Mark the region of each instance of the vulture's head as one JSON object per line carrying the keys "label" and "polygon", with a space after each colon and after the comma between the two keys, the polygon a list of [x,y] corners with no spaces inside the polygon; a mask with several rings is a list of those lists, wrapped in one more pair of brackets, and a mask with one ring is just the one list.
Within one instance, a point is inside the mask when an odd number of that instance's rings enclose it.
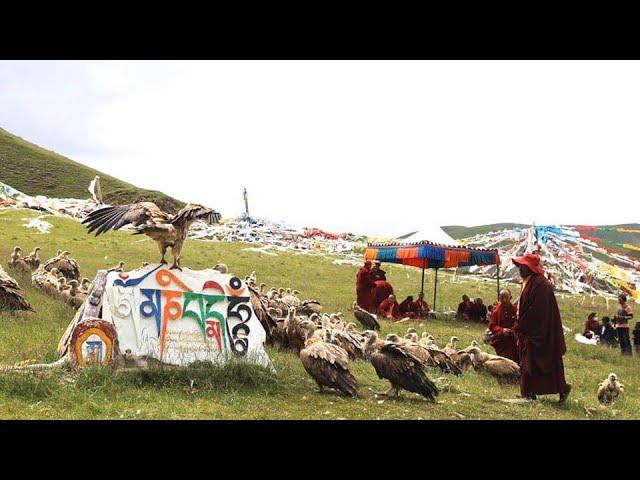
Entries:
{"label": "vulture's head", "polygon": [[357,327],[355,323],[353,322],[348,322],[345,328],[347,332],[355,332],[357,331]]}
{"label": "vulture's head", "polygon": [[37,254],[41,249],[41,247],[37,246],[37,248],[36,246],[34,250]]}
{"label": "vulture's head", "polygon": [[413,333],[417,333],[417,330],[415,328],[411,327],[409,328],[408,328],[406,333],[409,334]]}
{"label": "vulture's head", "polygon": [[213,269],[218,271],[223,274],[229,273],[228,272],[228,268],[226,264],[222,263],[218,264],[216,264],[213,268]]}
{"label": "vulture's head", "polygon": [[451,345],[455,348],[456,343],[460,340],[459,339],[457,336],[452,336],[450,340]]}
{"label": "vulture's head", "polygon": [[316,324],[311,321],[307,320],[303,320],[305,321],[300,322],[299,327],[302,331],[303,333],[303,337],[305,341],[312,336],[316,329]]}
{"label": "vulture's head", "polygon": [[617,380],[617,375],[614,373],[610,373],[608,377],[608,378],[611,383],[615,383]]}
{"label": "vulture's head", "polygon": [[386,338],[386,342],[393,343],[401,343],[401,339],[400,338],[397,334],[393,333],[389,333]]}
{"label": "vulture's head", "polygon": [[22,251],[20,247],[16,246],[15,248],[14,246],[14,253],[17,253]]}

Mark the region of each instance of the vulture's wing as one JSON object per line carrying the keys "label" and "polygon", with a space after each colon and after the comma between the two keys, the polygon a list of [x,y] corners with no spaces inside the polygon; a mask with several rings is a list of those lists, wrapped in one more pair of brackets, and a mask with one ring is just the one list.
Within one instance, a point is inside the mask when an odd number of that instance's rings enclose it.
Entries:
{"label": "vulture's wing", "polygon": [[96,231],[96,236],[102,234],[111,229],[116,230],[126,225],[130,224],[134,226],[166,222],[170,221],[170,217],[152,202],[140,202],[129,205],[115,206],[106,207],[93,211],[84,219],[82,223],[87,225],[89,233]]}
{"label": "vulture's wing", "polygon": [[405,346],[393,343],[385,343],[380,350],[372,355],[371,360],[380,378],[386,378],[393,384],[411,392],[418,393],[433,401],[439,392],[436,386],[426,375],[423,369],[421,360],[410,352]]}
{"label": "vulture's wing", "polygon": [[204,207],[200,205],[192,204],[188,204],[173,216],[170,222],[171,223],[176,226],[182,226],[193,220],[203,220],[210,224],[214,224],[219,222],[221,218],[221,214],[212,209]]}
{"label": "vulture's wing", "polygon": [[484,367],[492,376],[515,379],[519,379],[520,375],[520,368],[518,364],[511,360],[506,358],[498,358],[494,359],[490,359],[484,362]]}
{"label": "vulture's wing", "polygon": [[6,273],[0,265],[0,310],[5,308],[11,310],[27,310],[34,311],[28,302],[24,298],[22,294],[23,293],[16,281]]}
{"label": "vulture's wing", "polygon": [[338,389],[347,394],[353,397],[357,397],[358,393],[357,383],[355,378],[348,369],[348,362],[347,353],[337,345],[321,342],[317,342],[306,348],[300,352],[300,357],[305,369],[314,379],[318,384]]}
{"label": "vulture's wing", "polygon": [[261,298],[259,292],[252,287],[248,286],[250,293],[250,298],[253,309],[256,315],[266,332],[268,338],[272,338],[273,332],[277,326],[277,322],[273,318],[268,311],[268,307]]}
{"label": "vulture's wing", "polygon": [[353,311],[355,317],[366,329],[371,330],[380,330],[380,326],[375,316],[363,310],[357,309]]}

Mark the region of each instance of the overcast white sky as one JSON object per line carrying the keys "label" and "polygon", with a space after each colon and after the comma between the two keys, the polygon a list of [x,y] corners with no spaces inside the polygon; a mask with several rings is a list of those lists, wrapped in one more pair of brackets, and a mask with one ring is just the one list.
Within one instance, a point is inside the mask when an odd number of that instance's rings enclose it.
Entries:
{"label": "overcast white sky", "polygon": [[160,190],[182,200],[203,203],[229,216],[242,213],[242,187],[248,188],[251,214],[332,230],[395,236],[429,225],[472,225],[508,221],[531,223],[604,224],[638,222],[638,193],[640,166],[640,62],[459,62],[449,61],[417,62],[321,61],[101,62],[1,61],[0,66],[0,126],[28,140],[141,187]]}

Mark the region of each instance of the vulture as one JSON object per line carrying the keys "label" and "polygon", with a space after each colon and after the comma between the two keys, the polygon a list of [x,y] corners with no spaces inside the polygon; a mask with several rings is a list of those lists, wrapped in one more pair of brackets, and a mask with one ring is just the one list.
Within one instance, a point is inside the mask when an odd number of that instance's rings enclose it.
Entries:
{"label": "vulture", "polygon": [[9,266],[16,270],[20,271],[27,272],[31,270],[30,266],[27,262],[22,256],[21,252],[21,248],[16,246],[13,251],[10,258]]}
{"label": "vulture", "polygon": [[46,261],[42,266],[47,271],[51,271],[52,268],[56,268],[67,280],[79,280],[81,276],[80,273],[80,268],[77,262],[69,256],[71,254],[67,251],[64,251]]}
{"label": "vulture", "polygon": [[330,343],[331,339],[331,331],[325,330],[325,341],[317,341],[307,344],[300,352],[300,358],[303,365],[308,374],[315,380],[319,388],[319,392],[322,392],[324,387],[336,389],[354,398],[358,397],[358,386],[355,378],[351,373],[349,369],[347,352],[337,345]]}
{"label": "vulture", "polygon": [[23,310],[34,311],[30,304],[24,299],[22,291],[16,281],[6,273],[4,269],[0,265],[0,310]]}
{"label": "vulture", "polygon": [[353,304],[354,315],[358,321],[362,324],[365,329],[370,330],[380,330],[380,326],[377,321],[376,316],[371,314],[362,308],[355,302]]}
{"label": "vulture", "polygon": [[603,404],[607,404],[611,403],[617,399],[619,395],[624,392],[624,385],[619,382],[615,373],[610,373],[607,378],[600,384],[598,389],[597,394],[599,402]]}
{"label": "vulture", "polygon": [[474,367],[477,371],[486,373],[494,377],[500,385],[509,384],[515,384],[519,383],[520,377],[520,366],[512,360],[504,357],[488,354],[481,352],[476,346],[470,353],[473,357]]}
{"label": "vulture", "polygon": [[277,325],[276,321],[269,312],[267,304],[260,292],[255,289],[255,286],[248,285],[252,307],[257,317],[265,331],[267,336],[267,344],[272,345],[273,343],[273,335]]}
{"label": "vulture", "polygon": [[171,269],[181,269],[180,262],[182,248],[187,236],[190,225],[197,220],[204,220],[211,224],[218,223],[222,217],[219,213],[211,209],[195,204],[189,204],[173,215],[164,212],[152,202],[139,202],[127,205],[106,207],[95,210],[86,217],[82,223],[87,225],[88,233],[95,231],[97,236],[111,230],[117,230],[131,223],[135,228],[134,234],[145,234],[156,242],[162,256],[160,262],[166,264],[165,256],[167,249],[171,247],[174,260]]}
{"label": "vulture", "polygon": [[332,343],[341,347],[347,353],[349,360],[354,360],[358,358],[364,358],[363,345],[358,335],[350,332],[338,330],[334,330],[332,333],[331,342]]}
{"label": "vulture", "polygon": [[32,270],[36,270],[39,266],[41,262],[39,256],[39,251],[42,249],[39,247],[35,247],[35,248],[29,255],[24,258],[24,261],[29,265]]}
{"label": "vulture", "polygon": [[58,290],[59,284],[58,275],[60,275],[59,271],[55,267],[50,270],[52,271],[46,271],[42,265],[32,274],[32,284],[33,286],[42,290],[46,293],[52,296],[57,296],[59,292]]}
{"label": "vulture", "polygon": [[[423,362],[411,352],[407,346],[399,343],[391,342],[385,342],[371,353],[370,360],[379,378],[389,380],[391,387],[385,394],[395,391],[395,396],[398,397],[401,389],[420,394],[434,403],[439,392],[435,384],[427,377],[423,367]],[[377,332],[371,332],[368,337],[367,344],[376,344],[378,339]]]}
{"label": "vulture", "polygon": [[77,309],[83,305],[88,295],[79,290],[77,280],[72,280],[68,283],[70,284],[70,289],[61,293],[63,297],[73,308]]}
{"label": "vulture", "polygon": [[289,308],[287,318],[285,322],[285,331],[286,341],[291,349],[298,355],[303,347],[306,340],[312,335],[316,328],[315,324],[311,321],[307,320],[302,320],[295,316],[295,308]]}
{"label": "vulture", "polygon": [[405,340],[405,344],[412,354],[421,360],[424,365],[439,368],[442,372],[457,375],[461,375],[462,371],[453,359],[446,353],[430,345],[424,345],[419,343],[418,340],[417,333],[410,333],[410,338]]}

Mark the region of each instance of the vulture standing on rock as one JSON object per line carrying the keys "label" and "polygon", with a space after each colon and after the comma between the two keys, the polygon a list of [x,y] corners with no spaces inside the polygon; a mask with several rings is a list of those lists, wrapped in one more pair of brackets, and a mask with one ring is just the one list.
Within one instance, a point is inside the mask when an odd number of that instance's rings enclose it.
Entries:
{"label": "vulture standing on rock", "polygon": [[126,225],[132,224],[136,229],[134,234],[145,234],[156,242],[162,256],[160,263],[167,263],[165,257],[167,249],[171,246],[174,262],[170,269],[180,269],[180,261],[182,249],[187,236],[190,225],[197,220],[203,220],[211,224],[219,223],[221,215],[214,210],[195,204],[188,204],[174,215],[163,212],[158,206],[151,202],[139,202],[130,205],[103,207],[94,211],[85,218],[82,223],[86,224],[89,233],[96,231],[96,236],[105,233],[110,229],[117,230]]}
{"label": "vulture standing on rock", "polygon": [[325,337],[324,341],[316,341],[302,349],[300,352],[300,358],[305,369],[316,382],[321,393],[324,387],[336,389],[354,398],[358,397],[358,387],[356,379],[351,373],[349,369],[349,362],[347,352],[337,345],[330,343],[331,339],[331,334],[330,330],[325,330]]}
{"label": "vulture standing on rock", "polygon": [[380,325],[377,321],[376,316],[371,314],[357,305],[357,302],[354,302],[353,305],[354,315],[358,321],[362,324],[365,329],[370,330],[380,330]]}
{"label": "vulture standing on rock", "polygon": [[47,271],[51,271],[52,268],[56,268],[67,280],[79,280],[81,276],[80,273],[80,268],[76,260],[70,257],[70,253],[67,251],[63,251],[54,257],[46,261],[42,266]]}
{"label": "vulture standing on rock", "polygon": [[24,298],[23,293],[16,281],[6,273],[4,269],[0,265],[0,310],[8,309],[9,310],[24,310],[35,311]]}
{"label": "vulture standing on rock", "polygon": [[[434,403],[439,392],[437,387],[427,376],[424,370],[422,361],[410,352],[407,346],[393,342],[385,342],[371,354],[370,360],[379,378],[389,380],[391,387],[386,394],[396,391],[394,396],[398,397],[401,389],[420,394]],[[367,344],[376,344],[378,339],[376,331],[368,334]]]}

